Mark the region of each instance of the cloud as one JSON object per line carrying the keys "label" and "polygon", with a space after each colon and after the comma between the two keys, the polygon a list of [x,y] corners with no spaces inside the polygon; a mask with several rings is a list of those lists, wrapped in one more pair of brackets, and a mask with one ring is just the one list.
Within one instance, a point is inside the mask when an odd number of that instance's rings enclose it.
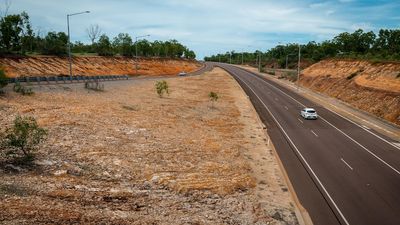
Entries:
{"label": "cloud", "polygon": [[[84,30],[91,24],[99,24],[103,32],[113,37],[122,32],[134,36],[146,34],[151,34],[150,40],[161,40],[176,39],[197,52],[200,57],[234,49],[238,51],[247,49],[249,45],[264,49],[272,47],[278,43],[297,42],[305,43],[312,40],[321,41],[327,38],[331,38],[343,31],[352,31],[360,27],[367,30],[382,27],[398,27],[400,4],[394,1],[382,0],[378,2],[370,0],[363,1],[345,0],[291,0],[283,1],[261,0],[221,0],[217,1],[207,0],[149,0],[145,1],[133,0],[120,0],[116,1],[108,0],[43,0],[39,1],[25,0],[13,1],[10,11],[16,13],[27,11],[30,16],[34,27],[41,27],[42,31],[66,31],[66,14],[80,11],[91,10],[90,14],[71,17],[71,40],[89,41]],[[249,48],[255,51],[256,47]]]}

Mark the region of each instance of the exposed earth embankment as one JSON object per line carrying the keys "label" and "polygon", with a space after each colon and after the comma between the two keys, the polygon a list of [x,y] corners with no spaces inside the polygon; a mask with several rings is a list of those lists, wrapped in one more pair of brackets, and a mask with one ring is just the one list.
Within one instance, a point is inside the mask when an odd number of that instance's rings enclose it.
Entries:
{"label": "exposed earth embankment", "polygon": [[302,72],[301,83],[304,86],[316,91],[323,93],[341,100],[348,103],[357,108],[366,111],[395,124],[400,125],[400,63],[395,62],[381,63],[377,63],[365,61],[349,60],[341,60],[331,59],[329,60],[324,60],[309,67]]}
{"label": "exposed earth embankment", "polygon": [[[130,57],[112,57],[90,56],[83,57],[73,57],[73,74],[78,75],[90,76],[93,75],[175,75],[183,71],[187,72],[191,72],[199,69],[202,65],[196,61],[191,60],[156,58],[140,58],[138,61],[138,69],[136,72],[136,62],[134,58]],[[42,56],[36,56],[34,57],[12,57],[0,58],[0,65],[5,70],[7,77],[34,76],[46,76],[69,75],[68,57]]]}

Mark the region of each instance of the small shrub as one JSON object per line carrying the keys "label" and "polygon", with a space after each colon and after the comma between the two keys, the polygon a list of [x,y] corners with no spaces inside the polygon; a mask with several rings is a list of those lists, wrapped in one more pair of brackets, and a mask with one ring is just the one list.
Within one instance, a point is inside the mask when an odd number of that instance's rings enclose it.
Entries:
{"label": "small shrub", "polygon": [[87,89],[97,91],[104,91],[104,84],[101,83],[97,81],[87,81],[86,80],[84,88],[85,87]]}
{"label": "small shrub", "polygon": [[399,72],[396,77],[396,78],[400,78],[400,72]]}
{"label": "small shrub", "polygon": [[157,81],[155,85],[157,94],[158,94],[160,98],[163,97],[164,92],[165,93],[169,94],[169,88],[168,83],[164,80],[160,81]]}
{"label": "small shrub", "polygon": [[14,121],[13,127],[7,129],[5,134],[1,135],[2,139],[0,147],[2,153],[5,153],[6,156],[14,159],[15,160],[21,159],[20,163],[24,163],[33,161],[35,155],[34,153],[40,143],[45,140],[45,136],[47,135],[47,131],[45,129],[38,127],[36,120],[32,117],[23,117],[17,116]]}
{"label": "small shrub", "polygon": [[24,86],[19,83],[21,82],[16,82],[14,85],[13,89],[14,91],[23,95],[31,95],[35,93],[33,91],[32,88],[27,88]]}
{"label": "small shrub", "polygon": [[219,98],[218,94],[214,92],[210,92],[208,96],[209,96],[210,100],[212,103],[212,108],[214,108],[214,102],[216,102]]}

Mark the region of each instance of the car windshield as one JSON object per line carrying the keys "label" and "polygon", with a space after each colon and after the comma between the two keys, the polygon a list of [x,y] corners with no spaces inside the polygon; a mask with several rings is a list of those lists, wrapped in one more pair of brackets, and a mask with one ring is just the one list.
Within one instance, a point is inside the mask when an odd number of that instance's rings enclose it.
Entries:
{"label": "car windshield", "polygon": [[307,110],[308,113],[315,113],[315,111],[313,110]]}

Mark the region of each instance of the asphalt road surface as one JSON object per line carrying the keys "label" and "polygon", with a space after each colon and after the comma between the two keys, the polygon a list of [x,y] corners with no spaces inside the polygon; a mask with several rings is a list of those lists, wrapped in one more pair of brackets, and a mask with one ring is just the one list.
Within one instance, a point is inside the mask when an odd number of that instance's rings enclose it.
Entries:
{"label": "asphalt road surface", "polygon": [[[209,63],[224,69],[234,77],[246,92],[264,123],[288,174],[301,203],[308,211],[314,224],[328,225],[332,224],[377,225],[400,225],[400,149],[391,143],[389,138],[378,135],[318,105],[290,90],[262,77],[240,68],[227,64]],[[316,120],[304,120],[300,115],[300,110],[306,106],[316,109],[320,117]]]}

